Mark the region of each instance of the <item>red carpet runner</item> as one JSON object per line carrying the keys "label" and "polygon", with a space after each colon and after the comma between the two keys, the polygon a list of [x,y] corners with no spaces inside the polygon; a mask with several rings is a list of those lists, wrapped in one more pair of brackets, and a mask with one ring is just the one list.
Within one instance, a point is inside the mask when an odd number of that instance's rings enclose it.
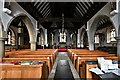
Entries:
{"label": "red carpet runner", "polygon": [[67,52],[67,49],[65,48],[62,48],[58,49],[58,52]]}

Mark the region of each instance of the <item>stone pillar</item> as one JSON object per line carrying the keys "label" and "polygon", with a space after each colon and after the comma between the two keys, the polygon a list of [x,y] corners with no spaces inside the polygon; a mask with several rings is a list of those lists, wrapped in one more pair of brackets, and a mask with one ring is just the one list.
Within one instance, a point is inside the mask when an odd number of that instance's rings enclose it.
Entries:
{"label": "stone pillar", "polygon": [[117,40],[117,56],[120,56],[120,36],[116,38]]}
{"label": "stone pillar", "polygon": [[77,40],[77,47],[80,48],[80,29],[78,29]]}
{"label": "stone pillar", "polygon": [[90,42],[92,43],[89,43],[89,50],[94,50],[94,42]]}
{"label": "stone pillar", "polygon": [[24,45],[24,37],[22,32],[19,37],[20,37],[20,45],[22,49]]}
{"label": "stone pillar", "polygon": [[0,38],[0,58],[4,57],[5,55],[5,39],[7,38]]}
{"label": "stone pillar", "polygon": [[[89,48],[89,50],[94,50],[94,36],[88,35]],[[90,34],[90,33],[89,32],[89,34]]]}
{"label": "stone pillar", "polygon": [[19,48],[19,46],[18,43],[19,45],[18,41],[19,43],[18,32],[16,35],[16,50],[20,49]]}
{"label": "stone pillar", "polygon": [[[20,48],[20,49],[23,48],[24,44],[23,28],[18,28],[18,34],[17,37],[18,39],[17,39],[18,41],[17,41],[18,42],[17,45],[18,45],[17,48]],[[18,46],[20,46],[18,47]]]}
{"label": "stone pillar", "polygon": [[47,36],[47,29],[45,29],[45,43],[46,47],[48,47]]}
{"label": "stone pillar", "polygon": [[36,49],[36,42],[32,41],[30,43],[30,47],[31,51],[35,51]]}
{"label": "stone pillar", "polygon": [[41,37],[39,35],[38,40],[38,45],[42,44],[41,43],[40,40],[41,42]]}
{"label": "stone pillar", "polygon": [[80,47],[83,48],[84,47],[83,43],[83,40],[81,40],[80,43]]}
{"label": "stone pillar", "polygon": [[54,42],[54,40],[53,42],[54,38],[54,35],[52,33],[52,46]]}

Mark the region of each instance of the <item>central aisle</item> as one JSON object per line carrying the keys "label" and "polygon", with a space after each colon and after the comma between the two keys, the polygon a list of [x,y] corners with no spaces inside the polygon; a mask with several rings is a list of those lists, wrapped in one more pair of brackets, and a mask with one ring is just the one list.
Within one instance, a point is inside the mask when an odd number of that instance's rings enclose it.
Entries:
{"label": "central aisle", "polygon": [[67,54],[67,52],[58,52],[58,54],[56,58],[56,60],[49,75],[48,80],[80,80],[80,79],[79,75],[73,65],[72,62]]}
{"label": "central aisle", "polygon": [[54,80],[63,79],[75,80],[74,79],[73,74],[72,74],[68,60],[69,58],[67,54],[67,52],[58,52],[58,56],[56,57],[58,57],[56,70],[54,78]]}

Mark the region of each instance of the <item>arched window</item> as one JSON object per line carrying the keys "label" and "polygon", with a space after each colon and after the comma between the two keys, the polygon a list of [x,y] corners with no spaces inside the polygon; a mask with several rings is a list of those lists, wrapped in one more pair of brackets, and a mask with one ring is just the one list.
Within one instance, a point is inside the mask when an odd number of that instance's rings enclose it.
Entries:
{"label": "arched window", "polygon": [[107,43],[115,42],[116,41],[115,36],[116,38],[115,29],[114,28],[110,29],[111,28],[107,28]]}
{"label": "arched window", "polygon": [[64,32],[65,33],[60,33],[60,42],[66,42],[66,33]]}
{"label": "arched window", "polygon": [[7,41],[6,39],[5,44],[10,45],[11,45],[12,39],[11,41],[12,34],[10,30],[9,30],[7,34]]}
{"label": "arched window", "polygon": [[115,33],[115,29],[111,29],[110,34],[110,41],[113,42],[111,41],[116,41],[115,37],[116,37]]}
{"label": "arched window", "polygon": [[95,43],[99,43],[99,35],[97,33],[95,36]]}
{"label": "arched window", "polygon": [[9,29],[7,33],[7,40],[5,41],[5,45],[15,45],[15,35],[12,30]]}

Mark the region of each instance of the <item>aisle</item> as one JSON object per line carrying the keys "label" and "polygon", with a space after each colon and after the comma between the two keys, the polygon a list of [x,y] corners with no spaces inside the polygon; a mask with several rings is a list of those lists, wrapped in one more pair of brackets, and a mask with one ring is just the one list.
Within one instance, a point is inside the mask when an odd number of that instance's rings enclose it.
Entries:
{"label": "aisle", "polygon": [[62,79],[66,79],[66,78],[70,80],[74,80],[74,78],[71,71],[67,58],[68,57],[66,52],[59,52],[57,65],[56,72],[54,78],[54,80]]}
{"label": "aisle", "polygon": [[75,79],[79,80],[80,79],[78,74],[75,69],[72,63],[67,54],[67,52],[58,52],[58,57],[57,55],[56,61],[49,76],[49,80],[52,80],[50,79],[55,80],[77,80]]}

